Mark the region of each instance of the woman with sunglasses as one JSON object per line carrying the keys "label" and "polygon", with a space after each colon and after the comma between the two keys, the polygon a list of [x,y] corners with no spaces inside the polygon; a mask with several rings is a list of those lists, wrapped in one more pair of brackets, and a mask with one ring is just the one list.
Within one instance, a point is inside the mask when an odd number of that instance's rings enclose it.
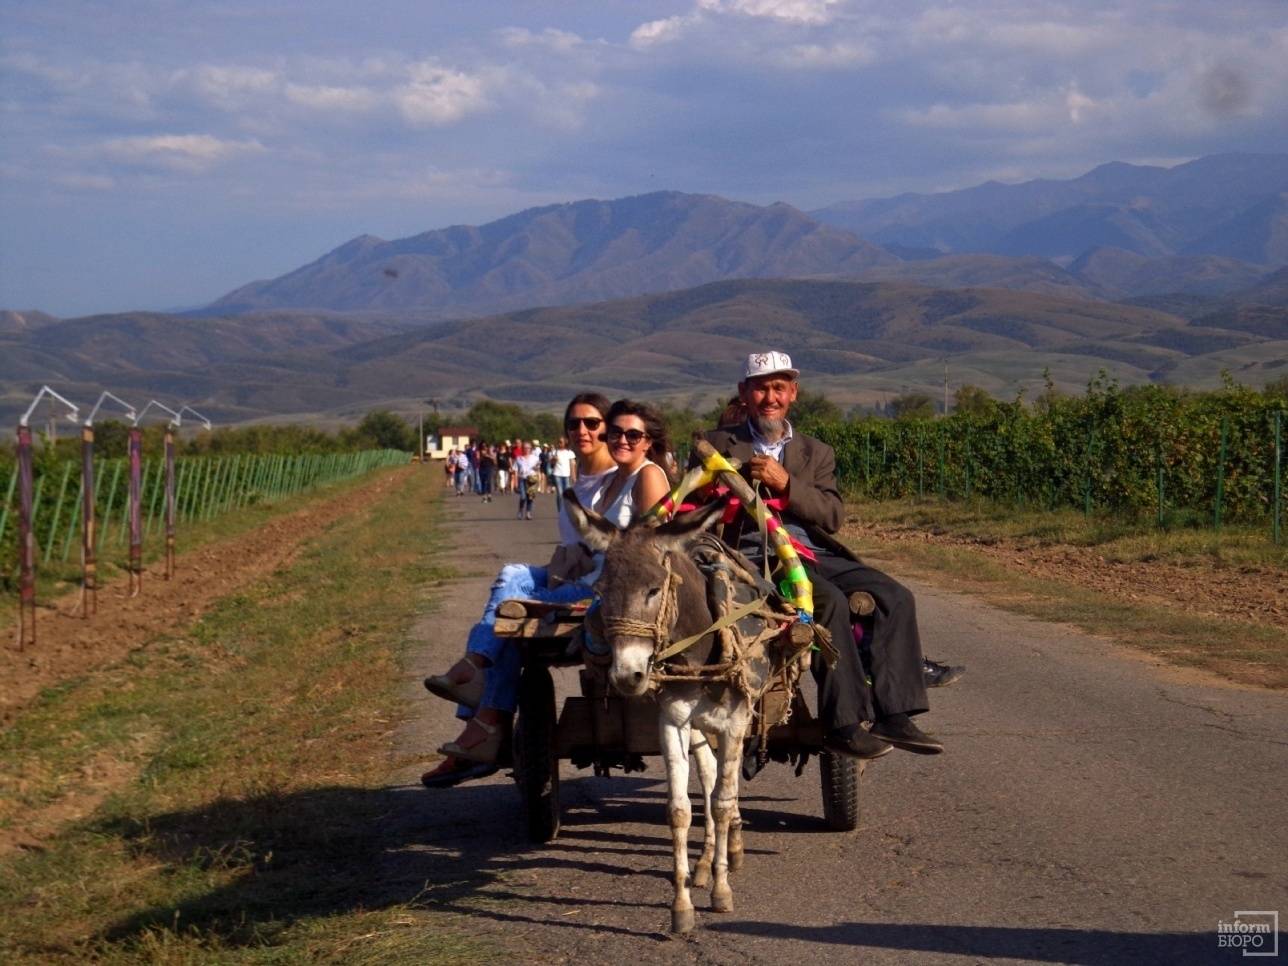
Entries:
{"label": "woman with sunglasses", "polygon": [[664,422],[659,411],[647,404],[624,399],[614,403],[608,412],[606,438],[609,454],[617,468],[605,487],[600,498],[599,513],[619,527],[626,528],[639,512],[647,510],[668,494],[670,485],[665,468],[669,442]]}
{"label": "woman with sunglasses", "polygon": [[[425,685],[433,694],[458,703],[457,716],[468,722],[457,739],[439,749],[446,757],[436,768],[421,777],[428,787],[446,787],[496,771],[495,761],[516,703],[522,653],[513,643],[492,633],[499,602],[516,597],[555,603],[569,603],[591,597],[592,562],[570,520],[562,513],[558,519],[561,543],[549,565],[507,564],[498,574],[482,616],[468,636],[465,656],[444,674],[426,678]],[[603,487],[619,468],[605,445],[604,423],[609,401],[598,393],[584,393],[574,397],[565,410],[565,432],[576,455],[576,479],[571,485],[581,505],[594,508],[601,504]]]}

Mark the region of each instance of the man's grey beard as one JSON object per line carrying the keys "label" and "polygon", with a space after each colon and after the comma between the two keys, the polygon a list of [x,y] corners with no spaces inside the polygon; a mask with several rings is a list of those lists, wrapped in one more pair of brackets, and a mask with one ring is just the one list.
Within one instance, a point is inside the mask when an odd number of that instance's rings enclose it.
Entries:
{"label": "man's grey beard", "polygon": [[750,417],[753,426],[761,437],[772,443],[778,441],[785,432],[786,418],[774,419],[767,418],[752,410]]}

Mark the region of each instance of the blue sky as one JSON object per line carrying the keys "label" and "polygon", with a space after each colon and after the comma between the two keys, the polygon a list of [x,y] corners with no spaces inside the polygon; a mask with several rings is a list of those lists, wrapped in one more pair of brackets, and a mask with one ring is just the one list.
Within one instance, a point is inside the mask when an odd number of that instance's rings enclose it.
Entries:
{"label": "blue sky", "polygon": [[389,0],[376,6],[341,0],[94,0],[0,0],[0,308],[39,308],[60,315],[201,305],[243,283],[289,271],[363,232],[391,239],[457,223],[477,224],[535,204],[672,189],[811,208],[841,200],[961,187],[982,181],[1074,176],[1106,160],[1170,164],[1221,151],[1288,151],[1288,4],[1284,0],[1048,2],[1041,0],[678,0],[656,3]]}

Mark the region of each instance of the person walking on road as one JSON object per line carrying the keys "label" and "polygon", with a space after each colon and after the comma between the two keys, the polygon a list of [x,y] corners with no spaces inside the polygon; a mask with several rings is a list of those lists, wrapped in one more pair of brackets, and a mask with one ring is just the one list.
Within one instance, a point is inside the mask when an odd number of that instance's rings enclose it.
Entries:
{"label": "person walking on road", "polygon": [[575,455],[572,450],[568,448],[568,441],[566,437],[560,437],[557,446],[551,457],[551,472],[557,513],[562,513],[563,507],[563,493],[568,487],[573,478],[573,473],[575,469]]}
{"label": "person walking on road", "polygon": [[517,518],[531,520],[534,497],[540,482],[540,469],[539,456],[531,452],[526,445],[520,444],[521,453],[514,462],[514,471],[518,486],[518,509]]}
{"label": "person walking on road", "polygon": [[492,503],[493,482],[496,466],[496,457],[493,447],[489,444],[484,444],[479,447],[478,456],[479,490],[484,503]]}

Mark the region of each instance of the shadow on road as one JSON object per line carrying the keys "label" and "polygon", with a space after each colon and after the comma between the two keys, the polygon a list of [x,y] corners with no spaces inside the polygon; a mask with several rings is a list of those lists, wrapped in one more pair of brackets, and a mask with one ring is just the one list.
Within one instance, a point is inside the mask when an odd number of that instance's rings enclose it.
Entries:
{"label": "shadow on road", "polygon": [[[661,903],[548,895],[528,873],[543,870],[641,876],[669,881],[669,844],[661,779],[628,776],[603,779],[589,777],[564,781],[565,829],[558,840],[536,847],[524,840],[517,790],[509,784],[476,785],[431,792],[417,786],[376,789],[338,787],[220,799],[196,809],[99,823],[94,830],[117,839],[134,854],[167,865],[179,880],[221,882],[209,890],[123,918],[104,933],[116,942],[176,924],[229,946],[260,945],[296,921],[405,904],[502,922],[523,922],[608,933],[666,937],[610,925],[578,922],[549,913],[552,905],[666,907]],[[620,832],[623,821],[657,828],[657,834]],[[812,830],[811,818],[783,814],[802,831]],[[625,856],[647,856],[648,869],[629,864]],[[757,811],[756,822],[778,813]]]}
{"label": "shadow on road", "polygon": [[1089,929],[850,922],[829,926],[796,926],[778,923],[712,921],[704,927],[713,932],[802,941],[864,949],[882,949],[951,954],[989,959],[996,957],[1087,966],[1133,963],[1215,962],[1218,958],[1215,933],[1136,933]]}

